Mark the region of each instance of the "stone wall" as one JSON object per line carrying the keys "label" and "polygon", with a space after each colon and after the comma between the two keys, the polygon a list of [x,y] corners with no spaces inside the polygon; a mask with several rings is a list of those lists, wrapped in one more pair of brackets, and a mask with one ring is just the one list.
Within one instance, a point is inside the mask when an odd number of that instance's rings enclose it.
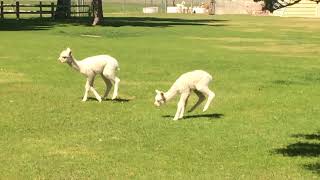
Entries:
{"label": "stone wall", "polygon": [[260,14],[264,14],[265,12],[262,11],[262,6],[261,2],[253,2],[253,0],[216,0],[215,9],[215,14],[252,14],[256,15]]}

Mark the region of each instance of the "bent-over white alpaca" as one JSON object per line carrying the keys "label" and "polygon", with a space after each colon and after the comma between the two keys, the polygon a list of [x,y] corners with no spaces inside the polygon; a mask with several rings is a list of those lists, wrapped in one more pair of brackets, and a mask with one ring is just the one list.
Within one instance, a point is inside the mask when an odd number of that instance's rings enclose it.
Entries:
{"label": "bent-over white alpaca", "polygon": [[87,99],[89,90],[91,90],[95,96],[100,103],[102,100],[101,96],[97,93],[93,86],[94,82],[94,79],[97,74],[100,74],[106,84],[106,88],[105,92],[104,97],[107,97],[112,87],[112,83],[114,83],[114,90],[113,94],[112,99],[116,98],[118,94],[118,88],[120,80],[116,75],[116,71],[120,69],[119,68],[118,61],[112,57],[108,55],[101,55],[89,57],[84,59],[78,62],[73,56],[70,47],[61,52],[59,59],[61,63],[66,63],[87,77],[85,88],[85,92],[82,101],[86,101]]}
{"label": "bent-over white alpaca", "polygon": [[203,112],[207,110],[211,102],[215,96],[214,92],[213,92],[208,88],[208,84],[212,81],[212,76],[208,73],[202,70],[193,70],[195,71],[188,72],[181,75],[175,82],[167,92],[163,92],[158,90],[156,90],[155,102],[153,103],[157,106],[160,106],[172,98],[178,93],[182,94],[181,95],[180,99],[177,106],[177,111],[175,115],[173,120],[177,120],[183,117],[184,111],[191,91],[194,91],[199,98],[197,102],[189,111],[190,112],[192,111],[205,100],[205,95],[207,95],[208,99],[204,107]]}

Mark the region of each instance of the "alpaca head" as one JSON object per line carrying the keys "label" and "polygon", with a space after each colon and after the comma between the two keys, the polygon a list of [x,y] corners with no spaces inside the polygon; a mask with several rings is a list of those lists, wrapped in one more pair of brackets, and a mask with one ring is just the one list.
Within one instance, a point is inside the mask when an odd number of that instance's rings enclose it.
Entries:
{"label": "alpaca head", "polygon": [[164,93],[162,91],[156,90],[155,91],[156,93],[154,105],[159,107],[160,106],[166,102],[166,98],[164,97]]}
{"label": "alpaca head", "polygon": [[60,53],[60,57],[57,59],[62,63],[71,62],[73,58],[72,55],[71,49],[70,48],[66,48],[68,49],[64,50]]}

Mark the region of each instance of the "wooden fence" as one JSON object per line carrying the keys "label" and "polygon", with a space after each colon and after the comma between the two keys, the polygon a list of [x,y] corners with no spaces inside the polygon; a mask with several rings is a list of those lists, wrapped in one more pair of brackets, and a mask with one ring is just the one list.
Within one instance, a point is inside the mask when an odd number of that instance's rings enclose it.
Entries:
{"label": "wooden fence", "polygon": [[[42,18],[44,14],[45,15],[50,15],[53,19],[55,16],[55,9],[58,7],[53,2],[49,4],[43,4],[40,0],[39,4],[20,4],[18,0],[15,4],[4,4],[2,0],[0,3],[0,18],[3,19],[5,14],[15,14],[16,18],[16,19],[20,19],[20,14],[39,14],[40,18]],[[81,16],[86,15],[90,17],[92,13],[90,5],[72,5],[68,6],[62,6],[70,9],[75,7],[76,11],[71,11],[70,14],[75,15]],[[8,8],[13,8],[9,11]]]}

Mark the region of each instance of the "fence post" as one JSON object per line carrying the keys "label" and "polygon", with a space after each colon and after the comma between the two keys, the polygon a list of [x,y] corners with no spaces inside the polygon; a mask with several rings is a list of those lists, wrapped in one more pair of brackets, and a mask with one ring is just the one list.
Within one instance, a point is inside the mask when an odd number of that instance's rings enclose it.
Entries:
{"label": "fence post", "polygon": [[88,8],[88,16],[91,17],[91,13],[92,9],[90,5]]}
{"label": "fence post", "polygon": [[42,1],[39,2],[40,8],[40,18],[42,18]]}
{"label": "fence post", "polygon": [[164,3],[164,12],[167,13],[167,0],[165,0]]}
{"label": "fence post", "polygon": [[320,15],[320,3],[317,3],[316,9],[317,13],[318,14],[316,14],[318,18]]}
{"label": "fence post", "polygon": [[54,4],[55,3],[51,2],[51,16],[53,20],[54,18]]}
{"label": "fence post", "polygon": [[4,14],[3,1],[1,1],[0,8],[0,13],[1,19],[4,19],[4,15],[3,12]]}
{"label": "fence post", "polygon": [[16,16],[17,20],[19,20],[19,16],[20,14],[19,13],[20,9],[19,5],[19,1],[16,1]]}

